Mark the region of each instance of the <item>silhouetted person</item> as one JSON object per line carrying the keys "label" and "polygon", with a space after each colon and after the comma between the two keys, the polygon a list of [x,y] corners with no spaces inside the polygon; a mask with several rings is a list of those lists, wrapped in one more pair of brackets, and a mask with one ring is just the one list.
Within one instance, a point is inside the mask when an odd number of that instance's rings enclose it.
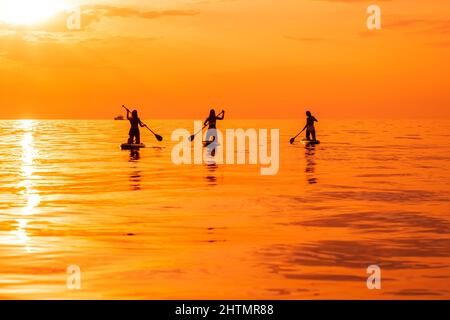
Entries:
{"label": "silhouetted person", "polygon": [[318,120],[313,116],[312,115],[310,111],[307,111],[306,113],[307,117],[306,124],[304,128],[302,129],[305,130],[306,128],[306,136],[307,140],[311,141],[311,135],[312,137],[312,141],[316,141],[316,134],[314,124],[314,122],[318,122]]}
{"label": "silhouetted person", "polygon": [[215,110],[211,108],[209,116],[206,120],[205,119],[204,126],[209,125],[209,126],[206,137],[206,141],[210,141],[211,137],[214,137],[214,140],[211,141],[216,141],[217,139],[216,121],[219,120],[223,120],[224,118],[225,112],[226,111],[222,110],[221,115],[216,116]]}
{"label": "silhouetted person", "polygon": [[131,126],[129,133],[129,137],[128,142],[130,144],[136,143],[134,144],[140,144],[140,133],[139,126],[144,127],[139,117],[138,116],[138,112],[135,110],[131,112],[131,116],[130,117],[130,112],[127,108],[127,118],[130,122]]}

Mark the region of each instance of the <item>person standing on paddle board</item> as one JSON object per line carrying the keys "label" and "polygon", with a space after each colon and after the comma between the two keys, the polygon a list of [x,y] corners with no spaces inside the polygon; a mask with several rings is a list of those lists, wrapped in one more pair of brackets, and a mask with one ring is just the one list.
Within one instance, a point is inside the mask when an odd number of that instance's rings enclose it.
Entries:
{"label": "person standing on paddle board", "polygon": [[[306,124],[302,131],[306,129],[306,138],[308,141],[312,141],[316,141],[316,134],[314,124],[314,122],[318,122],[318,120],[313,116],[312,115],[310,111],[307,111],[306,114],[307,117]],[[311,140],[311,136],[312,136],[312,140]]]}
{"label": "person standing on paddle board", "polygon": [[[213,141],[212,143],[216,143],[217,137],[217,131],[216,124],[217,120],[223,120],[225,115],[225,111],[223,110],[217,117],[214,109],[211,109],[210,112],[209,117],[205,120],[204,125],[204,126],[208,125],[209,127],[207,131],[206,140],[206,142]],[[215,138],[211,141],[211,136]]]}
{"label": "person standing on paddle board", "polygon": [[139,126],[144,127],[145,125],[143,124],[138,116],[138,112],[135,110],[131,112],[131,116],[130,117],[130,112],[127,108],[127,118],[130,122],[131,126],[129,133],[129,137],[128,142],[130,144],[136,143],[134,144],[140,144],[140,131]]}

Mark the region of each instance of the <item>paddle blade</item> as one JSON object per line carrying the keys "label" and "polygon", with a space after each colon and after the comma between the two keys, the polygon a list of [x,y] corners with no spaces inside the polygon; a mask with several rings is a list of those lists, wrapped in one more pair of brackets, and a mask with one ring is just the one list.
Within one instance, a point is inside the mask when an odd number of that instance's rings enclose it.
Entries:
{"label": "paddle blade", "polygon": [[195,135],[191,135],[189,138],[190,143],[191,142],[195,139]]}
{"label": "paddle blade", "polygon": [[159,141],[163,141],[163,137],[157,134],[155,134],[156,139]]}
{"label": "paddle blade", "polygon": [[293,144],[295,140],[295,138],[291,138],[290,140],[290,144]]}

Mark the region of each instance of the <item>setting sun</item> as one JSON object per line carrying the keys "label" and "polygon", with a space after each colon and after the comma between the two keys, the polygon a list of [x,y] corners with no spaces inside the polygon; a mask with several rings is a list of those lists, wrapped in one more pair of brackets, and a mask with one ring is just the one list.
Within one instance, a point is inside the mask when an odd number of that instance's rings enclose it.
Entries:
{"label": "setting sun", "polygon": [[52,0],[5,0],[0,2],[0,21],[13,24],[32,24],[40,22],[52,16],[62,9],[62,1]]}

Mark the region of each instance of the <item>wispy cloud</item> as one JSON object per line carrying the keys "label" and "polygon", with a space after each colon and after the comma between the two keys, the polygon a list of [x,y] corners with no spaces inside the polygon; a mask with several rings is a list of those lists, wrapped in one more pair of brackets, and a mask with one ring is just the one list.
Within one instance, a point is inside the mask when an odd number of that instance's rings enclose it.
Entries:
{"label": "wispy cloud", "polygon": [[89,5],[80,7],[81,19],[81,29],[77,30],[69,30],[67,27],[67,20],[73,13],[73,11],[62,11],[49,18],[44,21],[30,25],[19,25],[7,23],[0,23],[0,31],[6,31],[10,30],[19,31],[61,32],[85,31],[90,28],[94,22],[99,22],[104,19],[113,18],[126,18],[149,19],[147,20],[174,17],[186,17],[198,15],[200,12],[191,10],[171,10],[153,11],[143,10],[127,7],[121,7],[102,5]]}
{"label": "wispy cloud", "polygon": [[[360,37],[369,39],[372,38],[376,38],[382,35],[384,30],[387,31],[398,32],[404,35],[419,36],[427,37],[423,44],[438,48],[445,48],[450,47],[450,42],[446,40],[450,34],[450,19],[445,19],[426,17],[418,17],[399,15],[388,15],[383,18],[381,33],[380,31],[372,31],[366,30],[359,33]],[[445,40],[441,40],[444,36]]]}
{"label": "wispy cloud", "polygon": [[151,11],[141,10],[133,8],[111,6],[105,5],[93,5],[89,6],[83,6],[82,9],[83,14],[90,17],[94,19],[99,19],[107,17],[115,17],[130,18],[132,17],[146,19],[154,19],[168,17],[193,16],[199,14],[199,11],[189,10],[173,10]]}
{"label": "wispy cloud", "polygon": [[404,30],[410,32],[418,33],[435,34],[450,34],[450,19],[424,18],[409,17],[398,15],[390,15],[385,18],[383,24],[383,28],[387,29],[396,30]]}

